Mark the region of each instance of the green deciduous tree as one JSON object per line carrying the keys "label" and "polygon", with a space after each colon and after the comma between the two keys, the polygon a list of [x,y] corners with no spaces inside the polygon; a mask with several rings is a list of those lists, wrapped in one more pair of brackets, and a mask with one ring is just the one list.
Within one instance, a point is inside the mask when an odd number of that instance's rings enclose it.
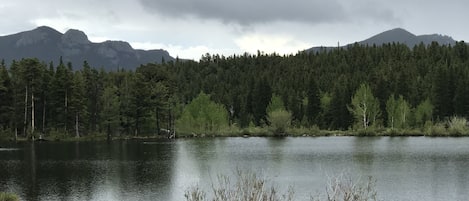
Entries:
{"label": "green deciduous tree", "polygon": [[281,97],[275,94],[272,97],[270,102],[267,108],[267,113],[269,113],[277,110],[284,109],[285,109],[284,103],[281,98]]}
{"label": "green deciduous tree", "polygon": [[428,98],[423,101],[416,107],[415,114],[415,121],[417,126],[419,126],[423,127],[427,121],[431,121],[433,116],[433,106],[430,100]]}
{"label": "green deciduous tree", "polygon": [[270,126],[275,130],[273,131],[277,134],[281,134],[285,132],[287,128],[291,125],[292,114],[286,110],[282,108],[275,110],[268,113],[268,119],[270,123]]}
{"label": "green deciduous tree", "polygon": [[202,92],[184,108],[183,112],[181,116],[176,123],[176,128],[182,132],[190,133],[191,132],[197,132],[201,133],[208,132],[214,132],[221,129],[228,127],[228,114],[226,110],[223,105],[211,101],[209,96]]}
{"label": "green deciduous tree", "polygon": [[394,95],[391,95],[387,102],[386,107],[387,112],[388,116],[388,125],[392,128],[405,128],[409,126],[410,120],[411,107],[408,102],[404,99],[402,95],[397,99],[395,99]]}
{"label": "green deciduous tree", "polygon": [[348,107],[350,112],[353,114],[357,122],[365,129],[377,122],[380,115],[380,111],[379,102],[373,95],[369,85],[365,84],[361,84],[353,96],[351,101],[351,105]]}

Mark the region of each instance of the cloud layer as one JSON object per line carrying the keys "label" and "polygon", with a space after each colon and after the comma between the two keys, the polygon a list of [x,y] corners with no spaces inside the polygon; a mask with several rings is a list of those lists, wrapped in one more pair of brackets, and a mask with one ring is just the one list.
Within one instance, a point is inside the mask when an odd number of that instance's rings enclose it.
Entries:
{"label": "cloud layer", "polygon": [[140,0],[148,12],[158,13],[177,18],[197,17],[203,19],[211,19],[220,20],[226,23],[232,23],[244,25],[248,25],[273,22],[277,21],[298,22],[309,24],[314,24],[344,22],[354,20],[361,17],[368,18],[380,21],[389,21],[396,20],[392,11],[371,1],[363,0],[357,0],[352,3],[346,0],[330,0],[326,1],[320,0],[241,0],[234,1],[222,0],[200,0],[196,1],[192,0]]}
{"label": "cloud layer", "polygon": [[275,52],[283,54],[293,53],[312,46],[344,44],[355,42],[392,28],[402,27],[417,35],[437,33],[449,35],[458,40],[466,39],[469,28],[463,25],[465,19],[469,19],[469,1],[463,0],[392,0],[266,0],[116,0],[82,0],[78,1],[66,0],[17,0],[0,2],[0,35],[9,34],[32,29],[38,26],[46,25],[63,32],[71,28],[83,30],[94,43],[110,39],[128,41],[134,48],[155,49],[168,49],[171,55],[198,60],[205,52],[229,55],[234,54],[241,54],[246,51],[254,53],[258,50],[268,53]]}

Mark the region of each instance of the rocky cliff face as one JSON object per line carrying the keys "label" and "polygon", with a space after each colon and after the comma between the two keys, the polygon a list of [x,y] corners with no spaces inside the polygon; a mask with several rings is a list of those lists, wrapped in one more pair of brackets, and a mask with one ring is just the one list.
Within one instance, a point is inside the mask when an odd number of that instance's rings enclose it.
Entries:
{"label": "rocky cliff face", "polygon": [[72,28],[63,34],[49,27],[39,27],[35,29],[15,34],[0,37],[0,59],[4,59],[7,64],[11,63],[14,60],[18,60],[29,57],[35,57],[43,61],[57,63],[62,56],[63,62],[72,62],[74,69],[80,69],[84,61],[87,61],[91,66],[99,68],[103,67],[108,70],[115,70],[119,68],[134,69],[142,64],[151,63],[158,63],[163,60],[168,61],[174,60],[166,50],[134,50],[129,43],[122,41],[106,41],[102,43],[92,43],[84,32]]}

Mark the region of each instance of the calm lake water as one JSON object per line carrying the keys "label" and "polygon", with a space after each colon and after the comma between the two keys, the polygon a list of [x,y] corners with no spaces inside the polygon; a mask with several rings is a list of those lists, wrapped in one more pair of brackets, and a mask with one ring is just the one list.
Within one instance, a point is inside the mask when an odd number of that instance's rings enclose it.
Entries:
{"label": "calm lake water", "polygon": [[61,142],[6,144],[0,144],[0,191],[16,192],[23,200],[165,200],[173,201],[184,200],[184,192],[188,187],[197,185],[208,190],[219,174],[234,175],[237,169],[254,172],[266,179],[273,185],[286,190],[289,185],[294,188],[296,200],[309,200],[310,195],[324,194],[326,184],[330,177],[345,173],[364,178],[371,176],[377,180],[376,186],[380,200],[436,200],[469,200],[469,138],[385,137],[370,138],[350,137],[319,137],[317,138],[247,138],[181,139],[170,141],[144,142],[118,141],[110,143],[102,142],[73,142],[67,143]]}

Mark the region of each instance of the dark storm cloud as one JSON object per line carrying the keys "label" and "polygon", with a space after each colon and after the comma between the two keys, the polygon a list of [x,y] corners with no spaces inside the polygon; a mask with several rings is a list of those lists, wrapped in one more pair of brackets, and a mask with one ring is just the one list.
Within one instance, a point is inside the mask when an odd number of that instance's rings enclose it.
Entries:
{"label": "dark storm cloud", "polygon": [[358,5],[349,6],[350,2],[343,0],[228,0],[140,0],[147,11],[173,17],[189,17],[193,16],[204,19],[211,19],[220,20],[226,23],[235,23],[245,25],[271,22],[276,21],[299,22],[312,24],[342,22],[352,20],[357,16],[371,17],[380,20],[394,20],[392,12],[382,7],[370,7],[373,1],[362,0],[356,1],[352,1],[355,5],[358,1]]}

